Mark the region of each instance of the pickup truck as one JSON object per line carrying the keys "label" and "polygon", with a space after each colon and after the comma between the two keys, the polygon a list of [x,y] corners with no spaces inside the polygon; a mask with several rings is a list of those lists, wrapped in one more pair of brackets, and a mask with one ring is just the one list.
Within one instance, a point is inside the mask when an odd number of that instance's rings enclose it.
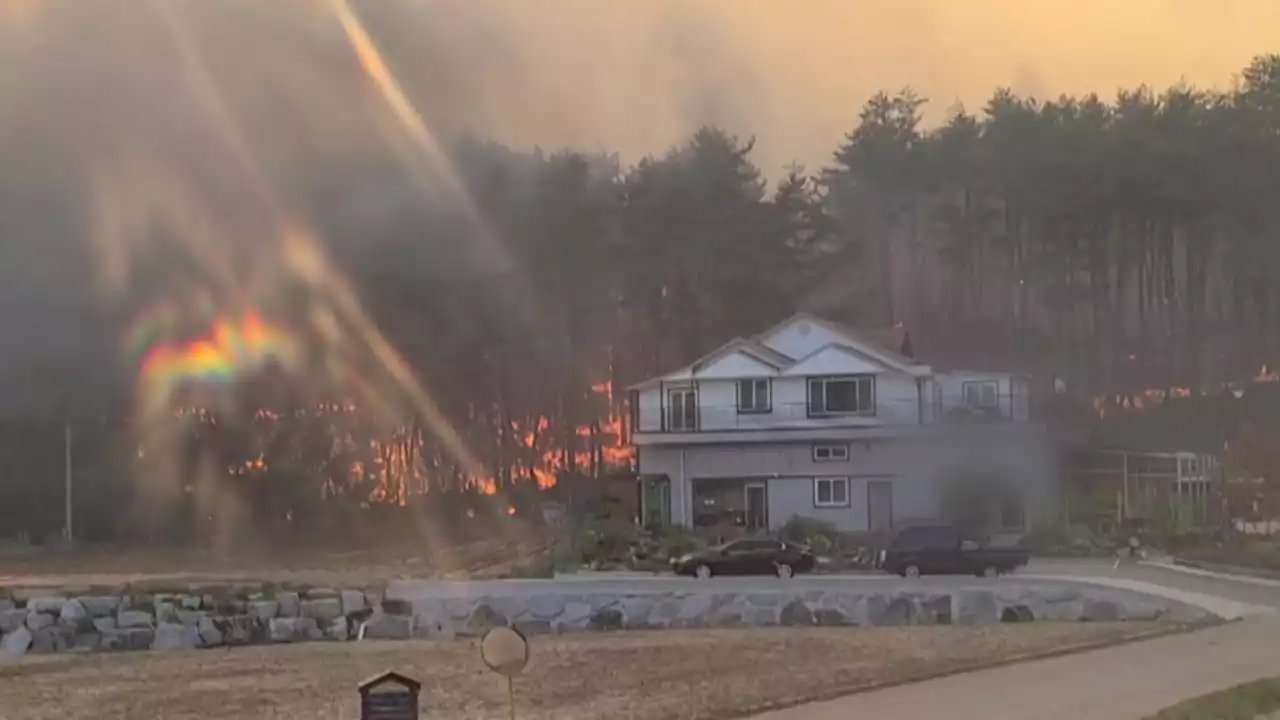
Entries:
{"label": "pickup truck", "polygon": [[968,574],[991,577],[1010,572],[1027,564],[1030,555],[1027,551],[1017,547],[985,547],[963,539],[961,532],[954,527],[943,525],[907,527],[897,533],[888,547],[880,552],[876,560],[876,568],[906,577],[916,577],[926,574]]}

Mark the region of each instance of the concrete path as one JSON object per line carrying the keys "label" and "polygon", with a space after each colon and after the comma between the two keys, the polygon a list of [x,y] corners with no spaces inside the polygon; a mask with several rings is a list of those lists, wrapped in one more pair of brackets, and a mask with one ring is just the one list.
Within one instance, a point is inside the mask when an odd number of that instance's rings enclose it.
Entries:
{"label": "concrete path", "polygon": [[1259,678],[1280,675],[1280,620],[1270,618],[1245,621],[1191,633],[1078,654],[926,681],[760,715],[755,720],[863,720],[942,717],[959,720],[1137,720],[1178,701]]}
{"label": "concrete path", "polygon": [[1027,581],[1046,576],[1131,588],[1158,589],[1158,594],[1192,596],[1221,612],[1242,608],[1244,620],[1196,632],[1078,654],[969,673],[865,693],[761,715],[755,720],[830,720],[931,717],[943,715],[954,720],[1081,720],[1138,720],[1170,704],[1244,682],[1280,674],[1280,585],[1162,564],[1124,564],[1115,569],[1110,561],[1035,561],[1024,576]]}

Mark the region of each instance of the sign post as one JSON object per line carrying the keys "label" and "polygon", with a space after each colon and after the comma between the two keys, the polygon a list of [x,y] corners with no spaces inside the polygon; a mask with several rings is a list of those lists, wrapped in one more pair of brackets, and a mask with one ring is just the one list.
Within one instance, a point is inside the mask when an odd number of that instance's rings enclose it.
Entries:
{"label": "sign post", "polygon": [[361,698],[361,709],[360,720],[420,720],[419,703],[420,683],[401,674],[389,671],[365,680],[358,687]]}
{"label": "sign post", "polygon": [[513,684],[513,678],[526,667],[529,657],[529,649],[527,639],[518,630],[507,627],[498,627],[490,630],[483,636],[480,646],[482,660],[490,669],[506,678],[511,719],[515,720],[515,706]]}

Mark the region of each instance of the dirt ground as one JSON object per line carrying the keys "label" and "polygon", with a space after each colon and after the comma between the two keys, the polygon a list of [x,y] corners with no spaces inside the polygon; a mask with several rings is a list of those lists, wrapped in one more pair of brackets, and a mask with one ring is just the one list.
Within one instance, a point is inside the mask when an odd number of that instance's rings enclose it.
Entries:
{"label": "dirt ground", "polygon": [[[804,628],[596,633],[531,638],[531,665],[516,681],[517,717],[532,720],[638,719],[719,719],[851,692],[869,685],[916,678],[1062,650],[1175,630],[1176,626],[1160,623],[1036,623],[990,627]],[[507,718],[505,685],[482,665],[474,639],[446,642],[364,642],[168,652],[32,656],[0,664],[0,717],[4,720],[98,720],[122,718],[181,720],[353,720],[359,716],[357,683],[384,670],[396,670],[423,682],[423,718]]]}

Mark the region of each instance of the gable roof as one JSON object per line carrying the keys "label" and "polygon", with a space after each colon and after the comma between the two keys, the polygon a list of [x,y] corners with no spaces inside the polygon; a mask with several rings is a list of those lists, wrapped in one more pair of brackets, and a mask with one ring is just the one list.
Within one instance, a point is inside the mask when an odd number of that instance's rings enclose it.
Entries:
{"label": "gable roof", "polygon": [[694,372],[733,352],[741,352],[776,369],[780,369],[792,363],[793,359],[752,339],[739,338],[733,339],[716,349],[708,353],[692,363],[688,368]]}
{"label": "gable roof", "polygon": [[[849,346],[837,343],[827,343],[815,349],[803,357],[798,359],[791,365],[782,371],[782,375],[789,375],[802,374],[797,369],[809,364],[821,356],[833,353],[844,355],[867,364],[878,371],[884,364],[872,357]],[[843,371],[847,372],[859,372],[857,371]]]}
{"label": "gable roof", "polygon": [[873,338],[869,332],[864,332],[824,318],[803,311],[795,314],[755,336],[755,340],[759,341],[788,327],[799,321],[806,321],[823,327],[832,332],[843,336],[856,343],[857,347],[852,348],[872,358],[906,372],[917,372],[911,368],[922,365],[911,358],[907,358],[896,351],[884,347]]}
{"label": "gable roof", "polygon": [[[780,372],[832,347],[837,348],[855,357],[914,375],[922,375],[930,372],[930,368],[878,343],[871,332],[863,332],[806,312],[799,312],[750,338],[736,337],[704,355],[685,367],[632,385],[627,389],[641,389],[665,382],[692,381],[697,371],[734,352],[740,352]],[[764,339],[800,321],[806,321],[820,326],[850,341],[849,343],[829,343],[801,357],[793,358],[764,344]],[[891,332],[899,332],[901,328],[893,328]]]}

